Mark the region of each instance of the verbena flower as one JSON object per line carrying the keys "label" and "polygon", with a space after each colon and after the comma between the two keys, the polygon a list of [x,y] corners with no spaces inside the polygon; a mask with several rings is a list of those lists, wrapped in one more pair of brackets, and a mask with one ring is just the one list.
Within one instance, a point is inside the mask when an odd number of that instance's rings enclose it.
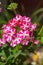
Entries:
{"label": "verbena flower", "polygon": [[23,39],[29,36],[30,36],[30,31],[29,30],[25,30],[24,32],[24,30],[20,30],[18,33],[18,36]]}
{"label": "verbena flower", "polygon": [[22,40],[23,39],[17,36],[19,35],[15,36],[15,39],[13,39],[10,45],[11,46],[13,47],[21,43]]}
{"label": "verbena flower", "polygon": [[29,45],[27,44],[31,41],[29,40],[25,39],[21,41],[21,44],[24,45]]}
{"label": "verbena flower", "polygon": [[1,46],[6,43],[6,41],[3,37],[1,40],[0,38],[0,46]]}
{"label": "verbena flower", "polygon": [[[3,45],[5,40],[7,42],[11,45],[10,46],[14,47],[19,44],[26,45],[28,45],[29,42],[33,42],[34,44],[38,44],[39,43],[38,40],[35,40],[34,31],[36,30],[37,24],[36,23],[32,24],[31,19],[28,17],[19,15],[15,15],[17,16],[13,18],[14,19],[9,20],[7,26],[5,23],[2,27],[3,30],[2,37],[3,40],[0,40],[0,47],[2,42]],[[19,26],[19,30],[18,28]]]}
{"label": "verbena flower", "polygon": [[37,24],[35,22],[31,27],[31,31],[35,31],[36,29]]}

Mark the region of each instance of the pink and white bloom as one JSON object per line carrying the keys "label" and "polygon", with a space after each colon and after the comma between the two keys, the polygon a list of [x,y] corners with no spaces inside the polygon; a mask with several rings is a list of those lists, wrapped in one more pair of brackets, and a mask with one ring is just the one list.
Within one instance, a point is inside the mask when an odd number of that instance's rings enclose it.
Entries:
{"label": "pink and white bloom", "polygon": [[28,43],[29,43],[31,38],[29,36],[27,37],[21,41],[21,44],[24,45],[28,45]]}
{"label": "pink and white bloom", "polygon": [[7,34],[3,34],[3,36],[2,36],[6,41],[10,43],[12,39],[12,37]]}
{"label": "pink and white bloom", "polygon": [[9,26],[4,25],[2,28],[3,28],[3,33],[8,33],[8,31],[12,28]]}
{"label": "pink and white bloom", "polygon": [[31,18],[29,17],[23,16],[23,21],[30,22],[31,22]]}
{"label": "pink and white bloom", "polygon": [[12,37],[10,36],[9,35],[6,39],[6,40],[9,44],[12,40]]}
{"label": "pink and white bloom", "polygon": [[30,36],[30,31],[28,30],[23,31],[25,30],[23,30],[21,30],[16,34],[23,39],[29,36]]}
{"label": "pink and white bloom", "polygon": [[31,31],[35,31],[37,26],[37,24],[35,22],[31,27]]}
{"label": "pink and white bloom", "polygon": [[22,19],[22,16],[18,14],[17,14],[15,18],[16,18],[16,21],[18,21]]}
{"label": "pink and white bloom", "polygon": [[21,44],[24,45],[28,45],[29,41],[25,39],[21,41]]}
{"label": "pink and white bloom", "polygon": [[10,20],[9,21],[8,25],[14,27],[18,26],[17,25],[17,22],[15,18],[14,18]]}
{"label": "pink and white bloom", "polygon": [[[36,23],[32,24],[31,19],[28,17],[19,15],[15,15],[17,16],[12,19],[8,21],[8,24],[4,24],[2,27],[3,31],[2,35],[2,39],[0,39],[0,46],[3,44],[7,43],[6,42],[10,43],[10,46],[14,47],[19,44],[26,45],[28,45],[29,42],[33,42],[34,44],[38,44],[39,43],[37,39],[36,41],[35,38],[33,37],[35,37],[33,32],[37,29],[36,28],[37,24]],[[17,31],[17,29],[18,25],[20,29]]]}
{"label": "pink and white bloom", "polygon": [[21,21],[22,17],[21,15],[15,15],[17,16],[10,20],[9,21],[8,25],[11,26],[16,27],[20,21]]}
{"label": "pink and white bloom", "polygon": [[6,28],[7,25],[5,24],[4,23],[2,27],[3,29]]}
{"label": "pink and white bloom", "polygon": [[3,33],[7,35],[8,34],[12,36],[12,35],[16,33],[16,29],[12,27],[4,25],[3,28]]}
{"label": "pink and white bloom", "polygon": [[11,37],[12,36],[15,35],[16,31],[16,29],[15,28],[11,28],[8,33]]}
{"label": "pink and white bloom", "polygon": [[38,45],[39,44],[39,40],[34,40],[34,44]]}
{"label": "pink and white bloom", "polygon": [[0,38],[0,47],[1,45],[6,43],[6,41],[3,37],[1,40]]}
{"label": "pink and white bloom", "polygon": [[22,22],[22,16],[18,14],[17,14],[15,18],[12,19],[15,20],[16,24],[16,25],[20,26],[20,25]]}
{"label": "pink and white bloom", "polygon": [[30,22],[23,21],[20,26],[21,29],[26,30],[30,29],[32,25],[32,23]]}
{"label": "pink and white bloom", "polygon": [[22,39],[19,37],[15,37],[15,39],[13,39],[10,45],[10,46],[14,47],[19,44],[21,43]]}

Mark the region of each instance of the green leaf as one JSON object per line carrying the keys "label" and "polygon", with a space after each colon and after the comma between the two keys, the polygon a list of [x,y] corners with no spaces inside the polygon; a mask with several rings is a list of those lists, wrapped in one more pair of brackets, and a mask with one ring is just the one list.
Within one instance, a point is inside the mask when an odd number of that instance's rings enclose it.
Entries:
{"label": "green leaf", "polygon": [[18,52],[20,48],[20,45],[19,45],[15,47],[14,47],[12,51],[14,54]]}
{"label": "green leaf", "polygon": [[21,46],[19,45],[17,46],[14,48],[13,47],[12,53],[13,51],[14,59],[16,59],[21,53]]}
{"label": "green leaf", "polygon": [[41,44],[43,44],[43,37],[41,37],[41,41],[40,39]]}
{"label": "green leaf", "polygon": [[34,16],[34,18],[32,18],[33,22],[35,22],[39,24],[41,20],[43,17],[43,13],[38,16],[40,17]]}
{"label": "green leaf", "polygon": [[0,62],[0,65],[4,65],[3,62]]}
{"label": "green leaf", "polygon": [[15,54],[14,59],[15,59],[21,54],[21,50],[20,50]]}
{"label": "green leaf", "polygon": [[31,18],[35,18],[33,17],[35,16],[41,12],[43,12],[43,8],[41,8],[32,13]]}
{"label": "green leaf", "polygon": [[11,53],[10,56],[6,59],[6,63],[7,62],[13,58],[14,57]]}
{"label": "green leaf", "polygon": [[39,35],[42,37],[43,37],[43,26],[42,26],[38,34]]}
{"label": "green leaf", "polygon": [[2,48],[2,56],[6,59],[7,58],[4,50]]}
{"label": "green leaf", "polygon": [[16,3],[11,3],[8,7],[7,9],[12,10],[12,9],[15,10],[17,8],[18,4]]}
{"label": "green leaf", "polygon": [[24,52],[21,53],[22,56],[26,56],[27,54]]}

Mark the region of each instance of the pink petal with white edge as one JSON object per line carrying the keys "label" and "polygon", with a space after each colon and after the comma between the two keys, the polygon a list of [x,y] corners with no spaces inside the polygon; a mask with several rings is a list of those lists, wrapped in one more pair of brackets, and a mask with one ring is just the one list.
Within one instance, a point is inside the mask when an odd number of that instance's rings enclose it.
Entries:
{"label": "pink petal with white edge", "polygon": [[11,47],[15,47],[17,45],[13,43],[10,44]]}
{"label": "pink petal with white edge", "polygon": [[0,38],[0,43],[3,44],[7,43],[6,42],[6,41],[3,37],[1,40]]}
{"label": "pink petal with white edge", "polygon": [[31,22],[31,21],[30,17],[23,16],[23,21],[30,22]]}
{"label": "pink petal with white edge", "polygon": [[31,31],[35,31],[37,26],[37,25],[38,24],[34,23],[31,28]]}
{"label": "pink petal with white edge", "polygon": [[16,16],[16,20],[18,21],[22,19],[22,16],[18,14]]}
{"label": "pink petal with white edge", "polygon": [[21,44],[24,45],[28,45],[29,41],[28,42],[25,38],[25,40],[22,40]]}
{"label": "pink petal with white edge", "polygon": [[19,31],[17,35],[19,35],[17,36],[23,39],[26,37],[30,36],[30,31],[28,30],[24,31],[23,30]]}
{"label": "pink petal with white edge", "polygon": [[35,45],[39,44],[39,40],[34,40],[34,44],[37,44]]}

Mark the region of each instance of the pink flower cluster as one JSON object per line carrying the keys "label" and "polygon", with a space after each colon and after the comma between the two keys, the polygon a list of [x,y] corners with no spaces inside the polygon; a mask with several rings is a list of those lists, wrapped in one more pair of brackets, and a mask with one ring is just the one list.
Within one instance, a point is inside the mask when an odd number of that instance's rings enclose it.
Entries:
{"label": "pink flower cluster", "polygon": [[35,38],[34,33],[33,33],[36,29],[37,24],[36,23],[32,24],[31,19],[28,17],[19,15],[15,15],[17,16],[13,18],[14,19],[9,20],[7,25],[5,24],[1,27],[3,28],[2,39],[0,39],[0,46],[6,43],[7,41],[10,45],[10,46],[14,47],[19,44],[26,45],[28,45],[29,42],[33,42],[34,44],[38,44],[39,43],[37,39],[36,41]]}

